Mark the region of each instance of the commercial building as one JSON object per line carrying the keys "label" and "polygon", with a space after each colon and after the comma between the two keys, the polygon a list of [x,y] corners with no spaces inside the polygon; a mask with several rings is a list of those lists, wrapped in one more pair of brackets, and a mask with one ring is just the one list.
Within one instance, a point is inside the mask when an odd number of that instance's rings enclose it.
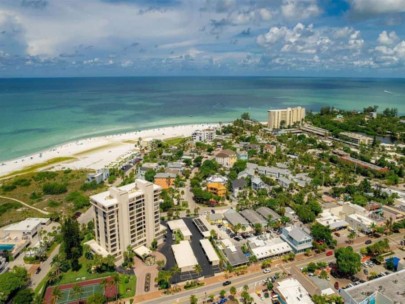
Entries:
{"label": "commercial building", "polygon": [[135,182],[118,188],[112,187],[107,191],[91,196],[90,201],[94,210],[95,237],[97,245],[115,257],[120,257],[126,250],[128,246],[136,249],[141,246],[145,246],[149,247],[154,239],[161,240],[165,231],[164,227],[160,225],[159,198],[161,191],[161,187],[149,182],[138,179]]}
{"label": "commercial building", "polygon": [[345,289],[340,289],[340,294],[344,300],[344,304],[363,304],[367,303],[380,304],[384,304],[405,303],[405,292],[404,288],[405,276],[405,270],[400,270],[400,271],[392,273],[382,277]]}
{"label": "commercial building", "polygon": [[276,283],[274,289],[278,295],[280,303],[287,304],[312,304],[314,303],[311,298],[308,292],[299,281],[293,278],[289,278],[282,281]]}
{"label": "commercial building", "polygon": [[190,240],[192,236],[192,234],[191,232],[184,221],[185,220],[179,219],[175,220],[169,221],[167,223],[169,227],[170,230],[174,232],[175,231],[180,231],[185,240]]}
{"label": "commercial building", "polygon": [[238,245],[234,245],[229,239],[223,239],[225,240],[221,240],[222,244],[221,248],[225,256],[229,263],[232,267],[236,267],[242,265],[247,264],[249,261],[248,257],[244,254],[241,248],[242,247]]}
{"label": "commercial building", "polygon": [[216,134],[216,130],[214,129],[206,129],[202,130],[197,130],[192,133],[192,138],[194,142],[210,142],[214,140]]}
{"label": "commercial building", "polygon": [[176,174],[170,173],[158,173],[155,175],[154,182],[155,184],[163,188],[163,189],[167,189],[173,186],[174,182],[176,178]]}
{"label": "commercial building", "polygon": [[180,243],[178,244],[172,245],[172,248],[176,262],[181,272],[185,272],[194,271],[194,267],[199,264],[195,256],[189,241],[185,240],[184,241],[180,241]]}
{"label": "commercial building", "polygon": [[251,209],[247,209],[240,211],[240,214],[252,225],[260,224],[263,228],[267,225],[267,220],[255,211]]}
{"label": "commercial building", "polygon": [[203,249],[211,265],[219,265],[220,261],[220,259],[217,254],[213,246],[209,240],[207,239],[201,239],[200,242]]}
{"label": "commercial building", "polygon": [[289,244],[292,248],[294,252],[295,253],[299,253],[312,248],[312,242],[313,240],[311,236],[300,228],[293,226],[289,226],[291,227],[286,227],[282,229],[282,231],[281,238]]}
{"label": "commercial building", "polygon": [[231,168],[237,160],[237,153],[231,150],[222,150],[215,155],[215,160],[221,165],[227,168]]}
{"label": "commercial building", "polygon": [[356,133],[350,132],[341,132],[340,134],[339,132],[339,137],[344,140],[346,140],[358,145],[362,144],[367,145],[371,145],[373,141],[373,138]]}
{"label": "commercial building", "polygon": [[351,215],[347,215],[345,219],[347,223],[351,226],[351,228],[357,231],[365,232],[366,233],[370,233],[371,231],[371,227],[377,223],[373,220],[367,217],[360,214],[349,214]]}
{"label": "commercial building", "polygon": [[332,230],[337,230],[342,229],[348,226],[348,223],[337,216],[328,211],[324,210],[319,216],[316,220],[321,225],[329,227]]}
{"label": "commercial building", "polygon": [[300,107],[296,107],[292,108],[289,107],[285,109],[269,110],[268,113],[268,128],[272,130],[275,129],[279,129],[283,127],[290,127],[296,123],[300,123],[304,120],[305,116],[305,108]]}
{"label": "commercial building", "polygon": [[223,184],[219,183],[208,183],[207,186],[207,191],[211,193],[220,197],[224,197],[226,195],[227,191],[227,189]]}
{"label": "commercial building", "polygon": [[263,259],[275,256],[279,256],[292,251],[291,246],[280,238],[276,237],[277,238],[272,238],[270,234],[267,234],[259,236],[253,237],[248,239],[248,243],[250,248],[252,252],[258,260]]}

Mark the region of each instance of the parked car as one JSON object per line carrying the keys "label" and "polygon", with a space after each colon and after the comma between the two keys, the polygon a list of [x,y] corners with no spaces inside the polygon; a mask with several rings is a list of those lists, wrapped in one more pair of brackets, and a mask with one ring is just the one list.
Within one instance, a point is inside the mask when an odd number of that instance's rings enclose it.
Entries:
{"label": "parked car", "polygon": [[334,236],[340,237],[340,233],[338,232],[333,233],[336,235]]}
{"label": "parked car", "polygon": [[37,268],[35,273],[37,274],[40,273],[41,269],[39,266],[38,268]]}
{"label": "parked car", "polygon": [[367,245],[371,244],[373,242],[370,240],[366,240],[365,243]]}
{"label": "parked car", "polygon": [[337,280],[334,285],[334,287],[337,291],[339,288],[339,283]]}
{"label": "parked car", "polygon": [[326,256],[332,256],[333,254],[333,250],[330,250],[326,252]]}
{"label": "parked car", "polygon": [[231,284],[231,281],[227,280],[228,281],[223,282],[223,286],[227,286]]}
{"label": "parked car", "polygon": [[270,268],[265,268],[264,270],[263,268],[263,273],[270,273],[271,272]]}

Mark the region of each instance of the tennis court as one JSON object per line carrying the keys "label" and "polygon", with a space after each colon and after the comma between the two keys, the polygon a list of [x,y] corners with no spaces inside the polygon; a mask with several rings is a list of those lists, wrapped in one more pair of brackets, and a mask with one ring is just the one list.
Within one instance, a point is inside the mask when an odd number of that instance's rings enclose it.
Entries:
{"label": "tennis court", "polygon": [[[79,282],[70,284],[60,285],[59,288],[61,292],[61,297],[54,302],[53,290],[56,286],[48,287],[44,299],[44,303],[49,304],[75,304],[85,300],[89,297],[94,294],[102,294],[109,298],[113,298],[117,293],[117,287],[112,284],[110,277],[106,278],[107,283],[103,284],[103,279],[99,279]],[[80,292],[75,292],[73,288],[76,285],[80,286]]]}

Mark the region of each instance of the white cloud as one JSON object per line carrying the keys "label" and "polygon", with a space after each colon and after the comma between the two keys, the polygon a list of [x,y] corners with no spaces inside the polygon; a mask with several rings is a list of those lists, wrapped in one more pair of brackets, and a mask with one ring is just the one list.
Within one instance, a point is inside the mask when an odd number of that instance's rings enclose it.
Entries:
{"label": "white cloud", "polygon": [[396,13],[405,12],[405,0],[350,0],[351,5],[351,9],[357,14],[362,15],[372,15],[390,13]]}
{"label": "white cloud", "polygon": [[281,7],[281,11],[284,17],[290,20],[301,20],[306,19],[317,16],[321,13],[321,10],[317,4],[315,0],[284,0]]}
{"label": "white cloud", "polygon": [[386,31],[384,31],[380,33],[378,38],[378,42],[383,45],[391,45],[398,41],[399,39],[397,35],[394,31],[392,31],[389,33]]}

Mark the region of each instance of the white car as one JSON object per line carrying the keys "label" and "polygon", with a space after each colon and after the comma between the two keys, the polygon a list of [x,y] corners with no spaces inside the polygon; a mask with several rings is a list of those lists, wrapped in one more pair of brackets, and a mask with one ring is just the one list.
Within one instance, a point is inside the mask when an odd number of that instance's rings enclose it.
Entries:
{"label": "white car", "polygon": [[263,274],[264,272],[266,274],[271,272],[272,271],[268,268],[267,268],[263,270]]}

